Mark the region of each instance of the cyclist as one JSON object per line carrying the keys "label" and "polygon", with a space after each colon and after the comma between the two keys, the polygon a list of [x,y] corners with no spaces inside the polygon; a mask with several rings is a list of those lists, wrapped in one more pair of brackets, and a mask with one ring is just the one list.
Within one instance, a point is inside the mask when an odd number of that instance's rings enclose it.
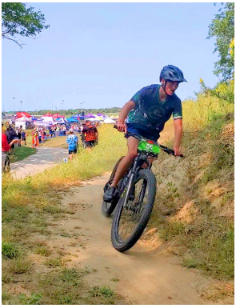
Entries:
{"label": "cyclist", "polygon": [[175,135],[173,148],[176,156],[181,155],[180,146],[182,135],[182,110],[181,101],[175,92],[180,82],[187,82],[184,77],[183,72],[178,67],[171,65],[164,66],[160,74],[160,79],[161,85],[157,84],[150,85],[143,88],[134,95],[123,107],[119,115],[119,118],[117,122],[117,127],[120,132],[124,131],[127,139],[128,151],[127,155],[122,159],[117,169],[112,183],[109,189],[106,190],[103,197],[106,202],[110,202],[115,195],[116,187],[119,181],[125,174],[131,164],[137,155],[137,152],[139,141],[138,137],[143,137],[155,141],[155,143],[160,136],[160,132],[164,129],[165,124],[173,113]]}

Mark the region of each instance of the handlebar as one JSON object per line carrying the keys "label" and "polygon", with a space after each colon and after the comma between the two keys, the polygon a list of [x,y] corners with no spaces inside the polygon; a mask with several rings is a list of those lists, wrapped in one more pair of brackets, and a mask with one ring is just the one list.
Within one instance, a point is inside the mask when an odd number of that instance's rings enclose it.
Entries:
{"label": "handlebar", "polygon": [[[170,155],[172,155],[176,157],[178,157],[175,155],[174,150],[160,144],[159,145],[160,149]],[[181,153],[181,155],[177,156],[182,158],[184,157]],[[117,129],[117,125],[114,125],[113,128]]]}

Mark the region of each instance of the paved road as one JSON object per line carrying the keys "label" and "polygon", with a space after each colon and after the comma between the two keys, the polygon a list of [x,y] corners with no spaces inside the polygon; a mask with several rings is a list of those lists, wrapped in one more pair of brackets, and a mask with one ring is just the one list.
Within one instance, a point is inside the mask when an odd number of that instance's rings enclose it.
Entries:
{"label": "paved road", "polygon": [[33,175],[40,172],[44,171],[44,170],[54,166],[58,163],[62,163],[63,159],[68,157],[68,152],[66,149],[60,148],[38,147],[37,150],[36,154],[32,155],[25,159],[11,164],[11,172],[16,179],[23,178],[29,175]]}

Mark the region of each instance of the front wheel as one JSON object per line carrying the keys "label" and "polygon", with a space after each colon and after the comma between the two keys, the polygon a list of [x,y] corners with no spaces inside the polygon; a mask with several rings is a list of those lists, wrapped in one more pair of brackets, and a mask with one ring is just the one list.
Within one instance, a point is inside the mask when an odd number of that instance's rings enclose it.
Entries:
{"label": "front wheel", "polygon": [[151,214],[153,207],[155,199],[156,191],[156,179],[154,175],[150,170],[146,169],[141,169],[135,177],[135,178],[130,190],[125,193],[129,193],[128,200],[126,204],[124,203],[125,195],[122,195],[117,205],[112,225],[111,236],[112,243],[114,248],[121,252],[123,252],[131,248],[138,240],[141,236],[147,224]]}

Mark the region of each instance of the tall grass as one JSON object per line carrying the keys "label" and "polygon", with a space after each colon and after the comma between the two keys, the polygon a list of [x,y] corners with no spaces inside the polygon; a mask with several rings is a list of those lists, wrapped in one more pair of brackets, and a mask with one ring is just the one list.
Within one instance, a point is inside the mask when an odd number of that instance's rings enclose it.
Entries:
{"label": "tall grass", "polygon": [[233,112],[234,110],[234,106],[226,102],[215,97],[210,96],[206,97],[203,95],[199,95],[197,101],[192,101],[188,100],[183,102],[183,114],[184,124],[187,130],[201,130],[205,128],[208,124],[212,122],[217,115],[221,115]]}
{"label": "tall grass", "polygon": [[233,277],[234,271],[233,199],[234,191],[233,183],[234,177],[234,140],[233,136],[234,116],[234,106],[215,97],[199,95],[197,101],[184,101],[183,108],[184,136],[182,142],[183,152],[186,159],[178,160],[164,155],[160,156],[159,163],[154,165],[153,169],[157,176],[158,186],[158,193],[151,220],[151,227],[156,226],[161,238],[174,244],[176,253],[184,256],[183,266],[200,268],[216,277],[229,279]]}

